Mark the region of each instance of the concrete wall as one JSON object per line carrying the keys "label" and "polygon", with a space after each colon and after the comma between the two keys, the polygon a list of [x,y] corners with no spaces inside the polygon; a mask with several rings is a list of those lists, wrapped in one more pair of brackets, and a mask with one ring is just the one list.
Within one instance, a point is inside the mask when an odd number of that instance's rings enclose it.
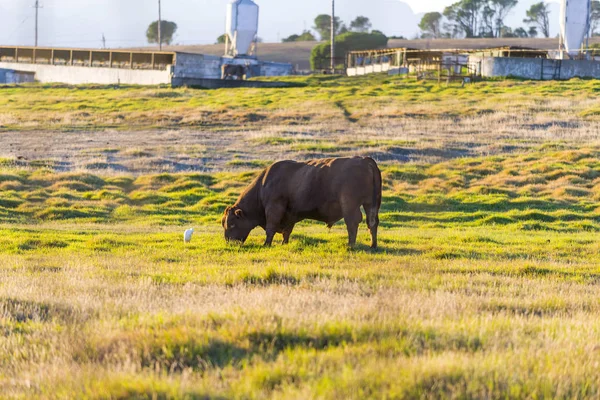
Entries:
{"label": "concrete wall", "polygon": [[[218,56],[208,56],[199,54],[177,53],[174,66],[161,71],[136,69],[74,66],[0,62],[0,69],[26,71],[35,73],[35,79],[40,82],[49,83],[85,84],[89,83],[102,84],[131,84],[148,85],[171,84],[172,78],[215,79],[221,79],[221,66],[223,62],[233,62]],[[254,66],[258,76],[287,76],[292,74],[293,68],[291,64],[268,62],[253,60],[249,61],[237,58],[234,63],[246,64],[250,61]],[[0,78],[0,83],[7,79],[5,72]]]}
{"label": "concrete wall", "polygon": [[268,77],[279,76],[288,76],[292,75],[293,71],[293,65],[285,63],[265,62],[260,62],[260,75]]}
{"label": "concrete wall", "polygon": [[481,60],[481,75],[484,77],[509,77],[507,76],[536,80],[540,80],[542,76],[542,59],[532,58],[512,58],[490,57],[483,57]]}
{"label": "concrete wall", "polygon": [[372,64],[370,65],[347,68],[346,72],[348,76],[356,76],[369,74],[376,73],[381,73],[390,71],[392,68],[390,63],[382,63],[380,64]]}
{"label": "concrete wall", "polygon": [[174,78],[172,83],[174,87],[186,86],[188,87],[208,89],[237,88],[281,88],[302,87],[302,85],[289,82],[265,81],[241,80],[204,79],[194,78]]}
{"label": "concrete wall", "polygon": [[578,60],[562,60],[560,70],[560,79],[570,79],[575,77],[584,78],[600,78],[600,62],[596,61]]}
{"label": "concrete wall", "polygon": [[258,76],[287,76],[293,74],[293,65],[285,63],[263,62],[255,59],[233,58],[226,58],[215,56],[208,56],[199,54],[177,53],[174,71],[174,78],[214,79],[221,79],[221,66],[224,64],[237,64],[252,67],[252,71],[256,71]]}
{"label": "concrete wall", "polygon": [[222,58],[217,56],[210,56],[198,54],[177,53],[174,71],[174,77],[178,78],[221,79],[221,72]]}
{"label": "concrete wall", "polygon": [[508,76],[534,80],[549,79],[571,79],[576,77],[583,78],[593,78],[600,79],[600,62],[583,60],[555,60],[536,58],[481,57],[477,60],[472,56],[469,63],[473,63],[479,60],[481,63],[481,75],[484,77],[508,77]]}
{"label": "concrete wall", "polygon": [[35,74],[33,73],[4,69],[0,69],[0,84],[12,84],[27,83],[31,83],[35,81]]}
{"label": "concrete wall", "polygon": [[171,73],[170,69],[162,71],[109,68],[81,67],[73,66],[58,66],[38,64],[14,63],[0,62],[0,69],[9,69],[23,71],[35,72],[35,77],[37,81],[48,83],[56,82],[56,83],[79,84],[93,83],[98,84],[132,84],[147,85],[170,84],[171,80]]}

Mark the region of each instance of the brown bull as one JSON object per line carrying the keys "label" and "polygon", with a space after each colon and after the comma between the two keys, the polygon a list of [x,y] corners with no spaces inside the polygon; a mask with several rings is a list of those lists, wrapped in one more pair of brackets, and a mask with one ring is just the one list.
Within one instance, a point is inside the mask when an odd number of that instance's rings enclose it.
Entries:
{"label": "brown bull", "polygon": [[270,246],[276,233],[283,233],[283,244],[287,244],[295,224],[305,219],[310,219],[325,222],[329,227],[344,218],[348,232],[349,246],[355,246],[359,224],[362,220],[361,205],[364,209],[367,217],[367,224],[372,237],[371,248],[377,248],[378,217],[382,196],[382,184],[381,173],[375,161],[370,158],[356,157],[316,160],[305,162],[286,161],[276,162],[261,173],[241,195],[233,206],[227,208],[222,219],[226,241],[244,242],[255,227],[260,226],[266,231],[266,246]]}

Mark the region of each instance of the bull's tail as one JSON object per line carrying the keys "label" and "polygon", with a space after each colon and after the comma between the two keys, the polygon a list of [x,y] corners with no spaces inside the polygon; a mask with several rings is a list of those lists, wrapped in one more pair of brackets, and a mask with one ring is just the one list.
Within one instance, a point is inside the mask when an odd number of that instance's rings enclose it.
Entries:
{"label": "bull's tail", "polygon": [[371,204],[364,210],[367,215],[367,222],[369,230],[370,231],[372,240],[371,245],[372,248],[377,248],[377,230],[379,223],[379,212],[382,201],[382,176],[377,164],[372,158],[366,158],[372,171],[373,187],[373,191]]}
{"label": "bull's tail", "polygon": [[382,175],[380,170],[376,162],[371,157],[366,157],[373,174],[373,192],[372,205],[377,214],[381,206],[382,200]]}
{"label": "bull's tail", "polygon": [[381,207],[381,199],[383,187],[383,181],[381,178],[381,172],[374,159],[367,157],[366,159],[368,162],[371,170],[373,182],[373,197],[368,207],[365,207],[365,212],[367,215],[367,224],[369,227],[369,231],[371,234],[371,248],[377,248],[377,228],[379,225],[379,210]]}

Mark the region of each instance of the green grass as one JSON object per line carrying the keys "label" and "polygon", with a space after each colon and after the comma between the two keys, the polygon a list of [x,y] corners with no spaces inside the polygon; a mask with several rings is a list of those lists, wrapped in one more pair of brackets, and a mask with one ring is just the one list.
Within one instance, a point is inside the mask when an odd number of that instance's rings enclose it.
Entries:
{"label": "green grass", "polygon": [[[596,194],[599,149],[538,151],[523,155],[461,159],[439,164],[383,164],[384,188],[380,250],[370,251],[366,229],[363,225],[356,250],[346,249],[345,227],[339,224],[329,231],[319,223],[301,223],[290,245],[262,249],[263,233],[257,229],[243,248],[224,243],[218,220],[221,213],[256,172],[208,174],[161,174],[137,176],[102,176],[86,173],[55,173],[47,170],[5,169],[0,175],[0,328],[0,388],[8,397],[167,398],[292,398],[439,397],[596,397],[600,392],[597,375],[595,343],[600,332],[598,293],[600,278],[597,232],[600,228],[599,199]],[[192,244],[183,244],[182,231],[191,226],[198,228]]]}
{"label": "green grass", "polygon": [[[183,245],[179,232],[104,225],[79,227],[61,224],[41,227],[8,226],[1,230],[2,317],[3,345],[0,359],[8,381],[2,382],[7,393],[54,397],[59,392],[73,397],[185,396],[202,395],[249,398],[278,397],[354,397],[394,395],[412,397],[428,394],[501,397],[509,393],[521,398],[544,392],[545,396],[596,396],[594,354],[587,351],[600,329],[593,316],[597,314],[598,252],[594,233],[508,232],[492,226],[456,229],[404,228],[383,230],[381,251],[372,254],[364,245],[355,251],[346,250],[341,227],[328,234],[319,227],[303,227],[289,247],[260,248],[261,237],[255,234],[244,248],[225,246],[217,227],[205,226],[190,246]],[[35,382],[30,390],[10,382],[11,371],[22,371]]]}
{"label": "green grass", "polygon": [[[0,148],[0,264],[0,398],[213,398],[218,399],[313,398],[599,398],[600,272],[600,144],[597,140],[597,81],[541,82],[504,81],[444,86],[381,76],[350,78],[319,76],[286,79],[308,85],[287,90],[197,90],[161,88],[41,85],[0,88],[0,132],[7,143],[16,138],[43,140],[68,132],[65,140],[80,140],[70,152],[36,154],[24,140]],[[384,185],[379,250],[370,251],[367,227],[362,223],[356,249],[347,249],[345,227],[341,223],[328,230],[323,224],[307,221],[298,225],[288,246],[261,247],[265,234],[258,228],[243,247],[225,244],[220,223],[221,213],[273,157],[300,158],[353,153],[370,154],[380,159]],[[159,171],[153,162],[175,154],[182,165],[199,156],[209,173]],[[61,161],[80,153],[82,160],[63,173]],[[191,227],[197,228],[192,243],[183,244],[183,231]],[[113,163],[128,165],[127,174],[110,167]]]}
{"label": "green grass", "polygon": [[[387,227],[404,227],[431,226],[453,228],[458,224],[463,227],[501,225],[506,229],[528,229],[561,231],[600,230],[600,213],[598,209],[600,198],[600,149],[591,147],[586,149],[551,151],[542,150],[514,155],[459,159],[442,163],[382,164],[385,187],[381,222]],[[213,175],[193,173],[166,173],[134,177],[123,175],[104,177],[88,173],[57,173],[44,169],[8,169],[0,174],[0,222],[29,224],[56,221],[107,223],[130,223],[147,226],[168,226],[174,224],[211,223],[218,220],[226,206],[232,204],[243,187],[256,175],[256,171],[218,173]],[[267,161],[234,159],[227,165],[254,168],[266,167]]]}
{"label": "green grass", "polygon": [[356,122],[368,120],[374,116],[397,118],[401,116],[426,119],[441,117],[465,117],[512,110],[520,104],[544,112],[553,112],[554,106],[532,105],[530,100],[540,97],[545,101],[574,99],[585,100],[574,110],[581,118],[596,120],[598,115],[597,106],[592,102],[600,89],[600,84],[592,80],[573,80],[566,82],[526,82],[520,81],[482,82],[462,87],[455,85],[442,86],[431,82],[418,82],[380,75],[353,78],[324,76],[279,78],[291,82],[302,83],[305,87],[285,89],[202,90],[135,87],[125,87],[116,89],[112,86],[27,85],[16,87],[7,86],[0,89],[0,131],[14,131],[44,129],[64,131],[115,129],[196,128],[217,129],[235,124],[262,125],[269,123],[295,124],[299,121],[326,121],[333,116]]}

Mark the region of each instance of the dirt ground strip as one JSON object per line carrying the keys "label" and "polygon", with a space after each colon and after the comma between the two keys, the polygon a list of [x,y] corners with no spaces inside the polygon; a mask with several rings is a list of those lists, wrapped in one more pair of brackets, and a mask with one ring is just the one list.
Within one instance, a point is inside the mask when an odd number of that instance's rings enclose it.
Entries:
{"label": "dirt ground strip", "polygon": [[528,151],[549,142],[560,142],[576,146],[597,144],[600,140],[600,122],[579,122],[567,116],[515,116],[504,111],[461,119],[451,118],[428,119],[416,118],[374,118],[356,123],[340,120],[329,123],[290,126],[284,125],[250,124],[239,129],[218,131],[176,130],[81,132],[0,132],[0,158],[5,163],[14,163],[17,167],[46,166],[58,171],[83,170],[140,174],[154,172],[204,171],[211,172],[241,169],[255,169],[278,159],[306,159],[335,156],[369,155],[381,162],[421,162],[434,163],[461,157],[471,157]]}

